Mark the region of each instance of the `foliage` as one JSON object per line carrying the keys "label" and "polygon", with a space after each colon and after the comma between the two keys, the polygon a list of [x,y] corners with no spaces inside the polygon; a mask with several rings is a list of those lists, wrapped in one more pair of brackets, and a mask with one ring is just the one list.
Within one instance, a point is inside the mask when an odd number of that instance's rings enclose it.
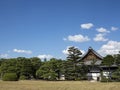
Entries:
{"label": "foliage", "polygon": [[15,74],[17,73],[5,73],[2,78],[3,81],[17,81],[18,79],[17,75]]}
{"label": "foliage", "polygon": [[42,63],[40,59],[36,57],[32,57],[34,58],[30,58],[30,59],[32,66],[32,75],[35,79],[36,77],[36,72],[40,67]]}
{"label": "foliage", "polygon": [[20,58],[17,58],[17,66],[19,69],[19,76],[23,75],[27,77],[28,78],[30,78],[32,74],[32,64],[30,60],[30,59],[22,57],[18,57]]}
{"label": "foliage", "polygon": [[120,81],[120,66],[116,71],[112,73],[112,79],[115,81]]}
{"label": "foliage", "polygon": [[[46,61],[46,60],[42,62],[39,58],[35,57],[31,58],[20,57],[16,58],[4,59],[0,59],[0,73],[1,78],[7,73],[16,73],[17,77],[21,80],[32,79],[32,78],[46,80],[59,80],[59,79],[61,75],[65,75],[65,79],[68,80],[84,80],[88,79],[86,78],[87,76],[86,75],[90,67],[89,65],[89,67],[85,65],[84,64],[81,60],[80,62],[80,55],[82,54],[80,50],[79,49],[74,47],[70,47],[68,50],[69,53],[67,57],[67,60],[62,60],[53,58],[48,61]],[[119,63],[119,54],[115,56],[114,57],[110,55],[107,55],[104,59],[102,63],[102,65],[108,66],[109,67],[115,63],[115,62]],[[109,79],[115,79],[113,80],[119,81],[120,77],[120,69],[118,69],[112,74],[112,78]],[[92,67],[94,67],[95,60],[93,60],[91,68]],[[102,81],[110,81],[103,77]]]}
{"label": "foliage", "polygon": [[114,56],[115,62],[117,65],[120,65],[120,52],[119,54],[115,54]]}
{"label": "foliage", "polygon": [[69,47],[68,52],[69,53],[67,57],[67,59],[73,62],[73,64],[79,63],[78,62],[80,59],[80,55],[82,55],[81,51],[77,48],[73,47]]}
{"label": "foliage", "polygon": [[109,66],[113,65],[115,61],[112,55],[106,55],[108,56],[104,57],[102,64],[103,65]]}
{"label": "foliage", "polygon": [[103,76],[102,78],[101,76],[101,82],[111,82],[113,81],[109,78],[107,78]]}
{"label": "foliage", "polygon": [[21,75],[19,78],[19,80],[27,80],[29,78],[24,75]]}
{"label": "foliage", "polygon": [[50,61],[44,62],[44,64],[37,70],[36,74],[37,78],[38,78],[46,80],[57,80],[57,77],[59,77],[59,74],[61,70],[62,65],[62,61],[60,60],[58,60],[54,58],[53,57]]}
{"label": "foliage", "polygon": [[14,59],[7,59],[4,61],[2,63],[0,67],[0,72],[3,77],[4,73],[14,73],[18,74],[18,70],[16,62],[16,59],[12,58]]}
{"label": "foliage", "polygon": [[67,57],[67,62],[66,60],[65,66],[66,70],[65,68],[65,73],[66,79],[71,80],[77,80],[79,77],[79,71],[81,68],[82,67],[78,66],[77,65],[80,59],[80,55],[82,54],[81,51],[77,48],[73,47],[69,47],[68,52],[69,53]]}
{"label": "foliage", "polygon": [[1,77],[2,75],[3,77],[4,73],[16,73],[18,77],[23,76],[24,76],[28,79],[32,77],[36,78],[34,77],[36,77],[35,74],[39,67],[40,67],[41,63],[40,59],[35,57],[31,58],[19,57],[18,58],[4,59],[6,60],[2,61],[0,68]]}

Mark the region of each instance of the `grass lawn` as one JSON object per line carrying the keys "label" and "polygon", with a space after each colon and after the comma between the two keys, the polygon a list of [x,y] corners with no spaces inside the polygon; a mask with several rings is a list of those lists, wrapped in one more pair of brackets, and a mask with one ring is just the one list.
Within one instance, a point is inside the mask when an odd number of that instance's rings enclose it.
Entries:
{"label": "grass lawn", "polygon": [[12,82],[8,81],[0,81],[0,90],[120,90],[120,83],[115,82],[109,83],[92,82],[86,81],[36,81],[30,80],[27,80],[23,81],[15,81],[17,82],[11,81]]}

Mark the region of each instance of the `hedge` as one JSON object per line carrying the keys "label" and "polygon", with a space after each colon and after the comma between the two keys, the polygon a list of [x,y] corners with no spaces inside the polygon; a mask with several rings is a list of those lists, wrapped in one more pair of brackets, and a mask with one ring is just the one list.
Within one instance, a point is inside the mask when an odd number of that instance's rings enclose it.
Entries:
{"label": "hedge", "polygon": [[17,77],[16,73],[5,73],[2,78],[3,81],[18,81],[18,77]]}

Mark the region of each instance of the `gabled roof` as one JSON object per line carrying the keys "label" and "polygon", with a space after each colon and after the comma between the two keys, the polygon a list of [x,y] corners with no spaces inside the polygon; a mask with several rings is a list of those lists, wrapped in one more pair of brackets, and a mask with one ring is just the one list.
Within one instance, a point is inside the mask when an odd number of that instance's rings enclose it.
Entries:
{"label": "gabled roof", "polygon": [[87,52],[82,56],[80,60],[82,60],[91,52],[94,54],[101,60],[104,58],[94,50],[93,51],[92,47],[89,47]]}

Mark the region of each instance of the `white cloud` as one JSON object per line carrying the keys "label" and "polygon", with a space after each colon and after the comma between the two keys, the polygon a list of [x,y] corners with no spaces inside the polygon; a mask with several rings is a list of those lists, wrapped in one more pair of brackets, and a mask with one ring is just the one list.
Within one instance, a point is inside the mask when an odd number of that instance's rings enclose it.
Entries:
{"label": "white cloud", "polygon": [[109,33],[111,32],[106,29],[102,27],[100,28],[95,29],[100,33]]}
{"label": "white cloud", "polygon": [[0,58],[8,58],[9,55],[7,54],[0,54]]}
{"label": "white cloud", "polygon": [[50,59],[54,57],[51,55],[41,54],[43,55],[38,55],[37,57],[41,59]]}
{"label": "white cloud", "polygon": [[[67,46],[67,48],[62,51],[63,54],[68,55],[69,54],[68,50],[70,49],[68,48],[72,46]],[[81,50],[77,47],[74,48],[78,48],[81,52],[83,54],[86,52],[83,50]]]}
{"label": "white cloud", "polygon": [[114,41],[108,41],[107,44],[102,45],[102,47],[97,51],[101,54],[104,55],[104,56],[109,54],[110,55],[118,54],[120,50],[120,42]]}
{"label": "white cloud", "polygon": [[108,39],[104,37],[106,35],[104,34],[96,34],[96,37],[92,39],[95,41],[108,41]]}
{"label": "white cloud", "polygon": [[85,23],[87,24],[82,24],[79,26],[83,29],[89,29],[93,27],[94,25],[91,23]]}
{"label": "white cloud", "polygon": [[91,40],[87,37],[89,36],[84,36],[80,34],[76,35],[73,35],[75,36],[70,35],[66,38],[63,39],[66,40],[76,42],[85,42]]}
{"label": "white cloud", "polygon": [[13,49],[13,52],[19,53],[32,54],[32,51],[28,50],[23,50],[17,49]]}
{"label": "white cloud", "polygon": [[118,28],[116,27],[111,27],[111,30],[114,31],[118,30]]}

